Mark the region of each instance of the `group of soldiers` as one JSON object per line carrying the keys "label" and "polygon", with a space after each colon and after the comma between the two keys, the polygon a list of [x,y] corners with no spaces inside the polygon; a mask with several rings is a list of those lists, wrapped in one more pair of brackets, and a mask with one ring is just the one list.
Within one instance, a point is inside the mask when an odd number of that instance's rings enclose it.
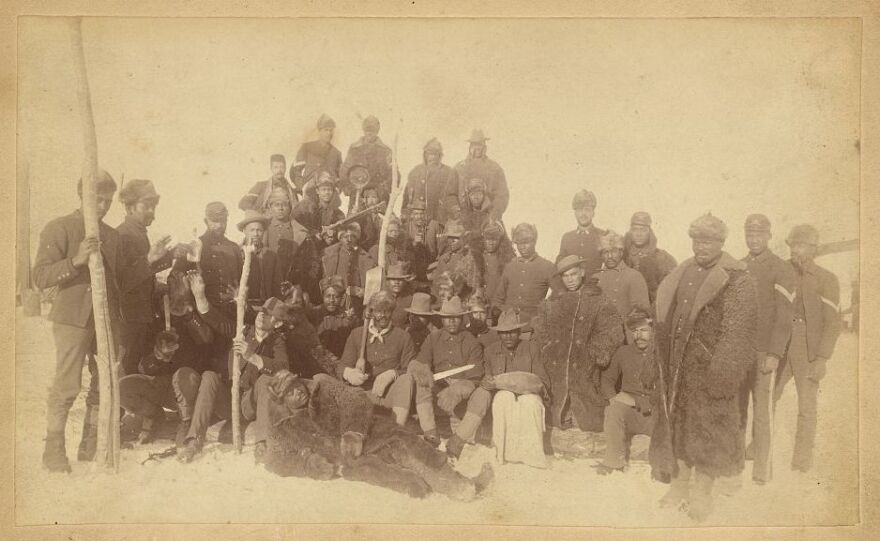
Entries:
{"label": "group of soldiers", "polygon": [[[650,460],[654,477],[671,485],[661,505],[686,506],[697,521],[709,515],[715,479],[739,477],[747,459],[754,460],[752,479],[761,485],[771,480],[771,409],[788,380],[795,379],[799,410],[791,468],[805,472],[812,466],[818,388],[840,329],[837,277],[815,264],[819,233],[810,225],[797,225],[786,238],[792,257],[785,261],[768,249],[772,223],[764,214],[749,215],[743,225],[749,253],[738,260],[723,250],[728,227],[711,213],[697,218],[689,227],[694,256],[680,264],[657,244],[649,212],[635,212],[624,236],[593,225],[597,197],[587,189],[575,193],[571,205],[577,226],[563,236],[553,262],[536,254],[537,226],[524,222],[508,230],[503,221],[510,197],[504,170],[486,155],[488,137],[474,129],[466,158],[452,168],[444,164],[442,144],[432,138],[402,187],[402,217],[389,208],[395,174],[391,149],[379,139],[379,121],[371,116],[363,121],[364,135],[343,155],[332,144],[335,122],[323,114],[317,124],[319,139],[303,144],[289,170],[282,154],[270,158],[271,177],[254,185],[239,201],[241,242],[227,238],[228,208],[213,201],[205,207],[205,233],[194,241],[171,246],[167,236],[150,243],[147,233],[160,198],[150,180],[128,180],[117,195],[127,214],[116,230],[100,222],[100,240],[85,236],[81,209],[52,221],[44,228],[33,273],[38,288],[55,290],[51,313],[58,364],[49,396],[44,466],[53,471],[70,471],[64,437],[68,412],[80,390],[81,370],[86,361],[92,376],[78,460],[94,460],[97,436],[97,374],[88,259],[93,252],[102,254],[121,371],[120,400],[129,417],[141,420],[137,442],[151,442],[167,411],[177,411],[177,456],[186,463],[201,454],[208,426],[230,415],[232,357],[241,356],[241,416],[252,423],[256,462],[272,461],[273,403],[308,403],[319,382],[357,394],[454,460],[489,427],[499,463],[517,462],[544,469],[553,453],[549,428],[604,432],[607,449],[596,471],[605,475],[626,469],[632,435],[651,435]],[[328,431],[352,456],[369,447],[370,435],[337,426]],[[117,191],[117,182],[102,170],[96,184],[98,217],[103,219]],[[236,297],[246,287],[245,332],[236,335]],[[368,272],[381,263],[385,277],[380,291],[368,292]],[[754,413],[750,438],[745,433],[750,402]],[[241,283],[246,250],[250,258],[246,283]],[[437,428],[448,417],[449,431]]]}

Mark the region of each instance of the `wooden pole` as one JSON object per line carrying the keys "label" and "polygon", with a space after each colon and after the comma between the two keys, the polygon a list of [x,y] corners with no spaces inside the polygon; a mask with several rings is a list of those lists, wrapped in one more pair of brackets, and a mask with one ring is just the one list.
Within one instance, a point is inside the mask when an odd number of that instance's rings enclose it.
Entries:
{"label": "wooden pole", "polygon": [[[243,360],[241,355],[236,352],[233,356],[231,400],[231,410],[232,424],[233,446],[236,453],[242,453],[242,437],[240,423],[240,379],[241,365]],[[236,297],[237,312],[235,340],[244,340],[244,318],[247,305],[247,286],[251,264],[251,259],[254,248],[247,240],[243,247],[244,259],[239,288]]]}
{"label": "wooden pole", "polygon": [[[89,266],[97,347],[96,361],[98,369],[100,401],[96,462],[97,466],[111,466],[118,472],[119,460],[119,400],[117,375],[118,371],[115,346],[113,339],[107,293],[105,271],[101,253],[92,253],[89,259]],[[71,37],[73,52],[72,64],[79,106],[84,146],[82,176],[82,208],[86,238],[91,236],[100,240],[100,233],[95,186],[98,173],[98,154],[96,134],[87,75],[81,28],[82,20],[78,17],[71,19]]]}

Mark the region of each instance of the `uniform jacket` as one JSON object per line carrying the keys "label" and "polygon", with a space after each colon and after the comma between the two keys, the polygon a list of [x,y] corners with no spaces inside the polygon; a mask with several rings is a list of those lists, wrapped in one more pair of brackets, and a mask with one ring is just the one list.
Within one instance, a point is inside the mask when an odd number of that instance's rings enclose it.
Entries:
{"label": "uniform jacket", "polygon": [[[375,260],[366,252],[358,247],[355,252],[348,253],[340,242],[325,248],[322,260],[323,276],[339,275],[343,280],[346,286],[354,286],[363,287],[366,282],[366,271],[376,266]],[[356,263],[350,263],[353,253],[358,257]]]}
{"label": "uniform jacket", "polygon": [[644,278],[647,286],[651,305],[655,302],[656,290],[663,278],[676,267],[677,262],[669,253],[664,250],[657,248],[657,238],[651,230],[648,243],[642,247],[636,247],[633,243],[630,233],[626,233],[624,237],[624,260],[628,266],[640,272]]}
{"label": "uniform jacket", "polygon": [[[602,266],[602,259],[599,250],[599,238],[607,232],[591,224],[591,225],[584,229],[580,228],[564,233],[560,243],[560,247],[556,262],[569,255],[577,255],[585,260],[584,268],[588,277],[599,271]],[[558,285],[562,285],[561,278]]]}
{"label": "uniform jacket", "polygon": [[458,379],[467,379],[478,383],[484,374],[483,358],[483,348],[477,339],[470,333],[463,329],[454,335],[441,328],[430,333],[422,345],[418,355],[417,361],[427,365],[435,373],[474,363],[474,367],[464,372],[451,376],[447,381]]}
{"label": "uniform jacket", "polygon": [[[271,375],[280,370],[289,370],[289,362],[287,354],[286,342],[284,334],[278,330],[271,330],[262,341],[256,340],[253,326],[247,326],[244,331],[244,337],[247,343],[247,348],[241,364],[240,383],[242,391],[251,388],[261,374]],[[252,354],[256,354],[262,359],[263,365],[262,369],[245,360]],[[230,351],[229,363],[231,368],[234,351]]]}
{"label": "uniform jacket", "polygon": [[[72,262],[85,235],[83,217],[80,209],[69,214],[55,219],[46,225],[41,234],[39,247],[32,271],[34,283],[40,289],[58,288],[48,318],[54,322],[84,328],[92,325],[92,293],[88,266],[75,267]],[[119,318],[119,272],[123,265],[117,231],[99,221],[102,254],[104,262],[109,309],[112,318]]]}
{"label": "uniform jacket", "polygon": [[308,316],[311,323],[314,327],[319,340],[322,346],[338,357],[342,356],[348,336],[357,323],[356,317],[344,317],[344,310],[340,308],[333,314],[328,313],[325,307],[322,305],[310,311]]}
{"label": "uniform jacket", "polygon": [[436,220],[440,222],[445,222],[447,217],[443,205],[444,198],[450,195],[458,197],[459,181],[457,171],[442,163],[436,166],[423,163],[414,167],[409,173],[403,195],[403,208],[409,208],[410,203],[425,198],[427,192],[426,207],[426,216],[428,220]]}
{"label": "uniform jacket", "polygon": [[793,271],[796,282],[796,291],[794,301],[794,311],[798,312],[798,303],[802,302],[806,323],[808,356],[811,360],[818,356],[827,359],[831,358],[836,341],[840,333],[839,284],[836,275],[812,262],[807,265],[803,272]]}
{"label": "uniform jacket", "polygon": [[516,371],[527,372],[534,374],[540,378],[547,390],[550,386],[550,381],[541,358],[541,346],[534,340],[521,340],[513,353],[509,353],[500,341],[493,342],[484,348],[484,359],[485,375],[488,377]]}
{"label": "uniform jacket", "polygon": [[598,280],[598,284],[605,295],[613,301],[621,317],[625,318],[633,307],[637,305],[648,308],[650,304],[647,286],[643,277],[639,272],[627,266],[624,262],[620,261],[615,269],[604,268],[594,275]]}
{"label": "uniform jacket", "polygon": [[319,140],[303,143],[297,152],[294,163],[290,167],[289,177],[302,193],[306,182],[315,178],[322,171],[327,171],[335,178],[339,177],[342,161],[341,152],[331,144],[325,144]]}
{"label": "uniform jacket", "polygon": [[506,265],[494,295],[490,300],[493,307],[502,309],[509,308],[518,308],[522,313],[521,321],[526,321],[534,316],[538,311],[538,307],[545,298],[557,268],[554,264],[536,254],[528,260],[518,257]]}
{"label": "uniform jacket", "polygon": [[373,142],[367,142],[364,137],[360,137],[355,143],[351,144],[339,171],[339,176],[343,192],[350,196],[354,194],[354,189],[349,180],[349,170],[356,165],[361,165],[366,167],[370,175],[370,179],[367,185],[379,188],[383,192],[380,197],[387,198],[391,191],[392,175],[392,150],[378,138]]}
{"label": "uniform jacket", "polygon": [[493,203],[496,216],[501,219],[509,204],[509,190],[504,171],[499,164],[485,156],[481,158],[468,157],[457,164],[454,169],[458,175],[459,183],[458,190],[460,203],[463,207],[467,199],[466,192],[467,184],[471,179],[478,178],[483,180],[486,184],[486,194]]}
{"label": "uniform jacket", "polygon": [[149,263],[147,258],[150,248],[150,242],[148,238],[146,228],[131,217],[127,217],[117,229],[119,236],[123,265],[119,274],[121,278],[120,285],[121,292],[120,305],[121,316],[123,321],[142,323],[152,322],[153,316],[153,298],[155,290],[155,274],[172,266],[172,255],[170,251],[156,262]]}
{"label": "uniform jacket", "polygon": [[251,188],[240,200],[238,205],[241,210],[253,209],[266,214],[269,206],[269,198],[274,188],[279,187],[284,188],[288,195],[291,206],[295,205],[298,200],[296,187],[286,179],[276,181],[272,176],[269,179],[255,183]]}
{"label": "uniform jacket", "polygon": [[249,304],[261,304],[266,300],[272,297],[282,298],[281,288],[282,276],[277,254],[263,247],[259,254],[252,253],[247,296]]}
{"label": "uniform jacket", "polygon": [[[553,426],[562,426],[564,408],[570,395],[576,396],[582,404],[603,407],[606,399],[601,395],[600,384],[601,370],[609,364],[612,356],[624,340],[622,320],[612,302],[596,287],[588,284],[575,291],[567,291],[542,303],[538,314],[532,323],[536,334],[531,338],[540,344],[542,359],[550,381],[551,411],[551,422]],[[571,408],[578,425],[582,430],[601,430],[601,420],[589,418],[585,412]]]}
{"label": "uniform jacket", "polygon": [[743,263],[723,252],[697,290],[688,317],[678,324],[671,320],[676,310],[677,292],[689,267],[698,265],[692,257],[682,263],[665,278],[658,288],[656,303],[656,342],[662,385],[655,404],[655,411],[663,411],[663,396],[670,411],[668,423],[664,414],[656,424],[651,441],[650,458],[655,477],[660,478],[675,474],[675,458],[712,477],[735,475],[743,469],[744,451],[737,394],[741,383],[756,358],[755,341],[757,306],[754,280]]}
{"label": "uniform jacket", "polygon": [[240,280],[243,263],[243,256],[240,246],[224,236],[205,233],[200,238],[202,242],[202,249],[200,265],[205,287],[205,295],[212,304],[220,304],[220,293],[224,291],[227,286],[237,287]]}
{"label": "uniform jacket", "polygon": [[603,396],[607,399],[614,397],[618,391],[626,393],[633,397],[640,412],[647,413],[651,411],[650,399],[654,392],[654,378],[656,374],[654,352],[653,347],[649,346],[646,351],[642,352],[634,344],[628,344],[620,347],[615,353],[608,367],[603,371],[601,380]]}
{"label": "uniform jacket", "polygon": [[282,281],[288,280],[296,284],[290,278],[293,272],[294,263],[299,256],[299,248],[308,236],[309,232],[304,226],[295,220],[283,221],[271,218],[266,230],[265,239],[266,247],[277,254],[279,270]]}
{"label": "uniform jacket", "polygon": [[165,362],[156,357],[153,347],[141,360],[138,367],[141,373],[149,376],[172,375],[180,368],[185,367],[191,368],[199,373],[213,369],[211,350],[211,345],[214,341],[213,333],[210,327],[201,317],[196,310],[181,316],[171,316],[171,327],[177,332],[179,348],[174,353],[170,362]]}
{"label": "uniform jacket", "polygon": [[756,347],[761,352],[774,355],[778,359],[783,358],[790,335],[793,312],[793,302],[795,293],[794,272],[791,265],[777,256],[771,250],[767,249],[757,256],[748,255],[741,260],[748,266],[749,273],[754,277],[757,288],[758,322],[757,326]]}
{"label": "uniform jacket", "polygon": [[[365,355],[367,363],[368,379],[361,387],[367,390],[371,389],[375,377],[388,370],[396,370],[399,374],[405,372],[409,362],[416,357],[415,347],[408,333],[401,328],[392,326],[389,332],[383,336],[384,341],[375,340],[371,343],[369,338],[366,346]],[[354,329],[348,337],[336,376],[342,380],[345,368],[354,368],[359,356],[362,334],[366,330],[362,326]]]}

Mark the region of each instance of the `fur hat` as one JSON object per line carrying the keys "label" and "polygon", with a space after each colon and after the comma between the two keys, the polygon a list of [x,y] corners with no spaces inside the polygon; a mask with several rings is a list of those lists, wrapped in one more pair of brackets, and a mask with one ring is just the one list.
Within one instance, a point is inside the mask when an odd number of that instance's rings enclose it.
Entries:
{"label": "fur hat", "polygon": [[486,184],[484,180],[480,178],[473,178],[468,181],[466,191],[469,194],[475,191],[480,191],[485,192],[487,188]]}
{"label": "fur hat", "polygon": [[288,191],[284,188],[279,186],[272,189],[268,198],[267,203],[271,203],[277,200],[290,202],[290,197]]}
{"label": "fur hat", "polygon": [[693,239],[710,239],[725,242],[728,231],[724,222],[710,213],[708,213],[696,219],[690,226],[688,232],[689,236]]}
{"label": "fur hat", "polygon": [[636,304],[625,317],[625,326],[631,330],[643,325],[646,324],[653,326],[653,313],[649,307],[644,307]]}
{"label": "fur hat", "polygon": [[380,123],[377,117],[370,115],[363,120],[362,124],[362,128],[364,132],[372,132],[377,133],[380,129]]}
{"label": "fur hat", "polygon": [[362,236],[362,232],[361,225],[356,222],[351,222],[340,227],[339,234],[340,238],[345,232],[350,232],[356,235],[359,240]]}
{"label": "fur hat", "polygon": [[601,252],[617,248],[622,250],[624,247],[624,240],[622,236],[613,231],[609,230],[599,239],[599,251]]}
{"label": "fur hat", "polygon": [[393,310],[396,305],[395,299],[391,293],[385,290],[381,290],[372,295],[369,300],[368,307],[373,310]]}
{"label": "fur hat", "polygon": [[220,221],[228,217],[228,211],[225,205],[221,202],[214,201],[208,204],[205,209],[205,216],[208,220],[216,222]]}
{"label": "fur hat", "polygon": [[595,196],[591,191],[585,189],[577,192],[574,196],[572,202],[572,209],[578,209],[585,206],[595,208],[597,204],[597,200]]}
{"label": "fur hat", "polygon": [[786,240],[786,243],[790,246],[796,243],[802,243],[817,246],[819,242],[819,233],[814,226],[807,224],[801,224],[793,227]]}
{"label": "fur hat", "polygon": [[435,138],[431,138],[425,145],[423,149],[423,153],[428,151],[435,152],[442,156],[443,151],[442,144]]}
{"label": "fur hat", "polygon": [[505,231],[502,225],[498,222],[494,221],[490,221],[485,224],[482,230],[482,237],[487,238],[499,239],[505,236]]}
{"label": "fur hat", "polygon": [[633,214],[631,218],[630,225],[640,225],[648,227],[652,227],[652,219],[649,213],[642,211],[638,211]]}
{"label": "fur hat", "polygon": [[274,154],[270,156],[270,165],[277,162],[286,164],[286,160],[283,154]]}
{"label": "fur hat", "polygon": [[336,188],[336,183],[333,177],[329,172],[325,171],[321,171],[318,176],[315,184],[317,189],[321,187],[326,185],[332,188]]}
{"label": "fur hat", "polygon": [[154,185],[150,180],[138,179],[132,179],[125,184],[119,194],[119,198],[122,204],[126,206],[132,205],[140,201],[150,201],[158,203],[160,197],[156,191]]}
{"label": "fur hat", "polygon": [[319,118],[317,122],[317,128],[320,130],[326,128],[335,128],[336,124],[334,120],[327,115],[323,113]]}
{"label": "fur hat", "polygon": [[322,294],[329,288],[335,289],[339,294],[344,294],[346,289],[344,281],[341,276],[337,275],[330,275],[332,276],[327,276],[321,279],[319,286]]}
{"label": "fur hat", "polygon": [[513,228],[512,235],[513,240],[515,243],[519,239],[537,240],[538,235],[537,228],[533,224],[527,223],[521,223]]}
{"label": "fur hat", "polygon": [[771,228],[770,220],[764,214],[751,214],[746,219],[744,226],[745,232],[770,232]]}

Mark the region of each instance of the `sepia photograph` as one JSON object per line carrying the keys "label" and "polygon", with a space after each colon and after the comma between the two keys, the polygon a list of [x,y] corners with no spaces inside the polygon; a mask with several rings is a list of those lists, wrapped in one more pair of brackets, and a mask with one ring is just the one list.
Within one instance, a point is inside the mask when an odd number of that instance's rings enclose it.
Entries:
{"label": "sepia photograph", "polygon": [[560,526],[634,528],[853,526],[860,524],[860,317],[863,25],[859,18],[483,18],[31,16],[18,16],[16,40],[14,397],[12,402],[14,525],[253,524]]}

